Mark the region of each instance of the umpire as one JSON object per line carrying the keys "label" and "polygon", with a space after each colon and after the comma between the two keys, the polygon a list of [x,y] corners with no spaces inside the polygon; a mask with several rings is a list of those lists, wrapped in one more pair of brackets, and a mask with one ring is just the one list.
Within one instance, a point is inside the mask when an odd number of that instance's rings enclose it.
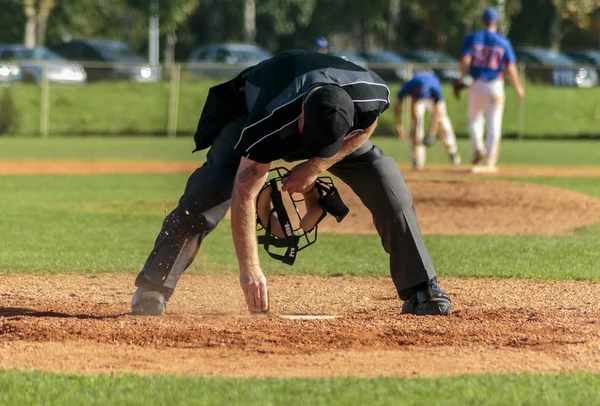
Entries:
{"label": "umpire", "polygon": [[419,315],[450,314],[450,298],[437,284],[434,266],[422,239],[414,210],[412,197],[396,163],[368,140],[377,125],[378,116],[389,107],[389,89],[376,74],[339,57],[310,51],[293,50],[281,53],[239,74],[235,79],[212,88],[209,93],[195,135],[196,151],[210,147],[204,164],[190,176],[178,206],[166,217],[153,249],[134,284],[138,287],[132,299],[132,313],[138,315],[162,315],[180,277],[193,261],[203,240],[217,225],[231,206],[231,226],[240,272],[240,282],[250,312],[269,311],[267,284],[259,263],[256,230],[256,196],[267,180],[271,162],[282,158],[289,162],[303,160],[293,168],[282,190],[295,194],[310,190],[321,172],[328,171],[348,184],[370,211],[384,248],[390,257],[390,272],[399,296],[404,302],[401,312]]}

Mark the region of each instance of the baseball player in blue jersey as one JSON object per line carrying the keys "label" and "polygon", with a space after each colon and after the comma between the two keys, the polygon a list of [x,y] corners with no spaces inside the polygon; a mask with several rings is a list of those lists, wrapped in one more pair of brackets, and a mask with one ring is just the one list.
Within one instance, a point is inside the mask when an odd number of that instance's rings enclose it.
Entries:
{"label": "baseball player in blue jersey", "polygon": [[[397,95],[394,112],[397,134],[400,139],[406,139],[402,126],[401,119],[402,103],[404,98],[410,96],[412,101],[411,106],[411,115],[410,142],[413,169],[422,171],[426,158],[425,148],[434,142],[438,129],[441,129],[440,136],[446,151],[449,155],[452,164],[459,165],[461,161],[457,148],[456,140],[452,124],[448,116],[439,79],[433,72],[419,72],[401,88]],[[429,135],[425,137],[424,124],[426,110],[432,113],[432,120]]]}
{"label": "baseball player in blue jersey", "polygon": [[[524,98],[524,91],[520,83],[517,70],[515,65],[516,59],[509,40],[496,32],[498,24],[498,14],[495,8],[487,8],[482,15],[482,29],[471,34],[465,39],[461,53],[461,67],[460,78],[456,81],[459,85],[464,77],[468,72],[474,80],[469,90],[468,111],[469,131],[473,149],[473,172],[495,172],[498,158],[501,135],[501,129],[505,98],[504,89],[503,72],[505,71],[519,98]],[[484,111],[486,127],[484,144]]]}

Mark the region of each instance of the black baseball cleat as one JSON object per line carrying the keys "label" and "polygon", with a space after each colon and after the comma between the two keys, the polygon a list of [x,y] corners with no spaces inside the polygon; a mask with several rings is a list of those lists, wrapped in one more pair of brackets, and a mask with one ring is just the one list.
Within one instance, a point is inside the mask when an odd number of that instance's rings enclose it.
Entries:
{"label": "black baseball cleat", "polygon": [[456,166],[460,165],[461,161],[461,157],[459,153],[457,152],[449,154],[449,158],[452,164],[452,165]]}
{"label": "black baseball cleat", "polygon": [[163,293],[157,291],[147,287],[142,286],[137,289],[132,298],[132,315],[151,316],[160,316],[164,315],[167,301]]}
{"label": "black baseball cleat", "polygon": [[419,291],[409,299],[404,302],[402,308],[402,314],[425,315],[451,315],[451,302],[449,297],[439,286],[434,278],[428,282],[427,288]]}
{"label": "black baseball cleat", "polygon": [[428,135],[424,137],[423,141],[423,145],[424,145],[427,147],[431,146],[435,144],[436,140],[435,136],[429,135]]}
{"label": "black baseball cleat", "polygon": [[482,160],[484,156],[484,154],[483,152],[479,150],[476,150],[473,152],[472,165],[478,165]]}

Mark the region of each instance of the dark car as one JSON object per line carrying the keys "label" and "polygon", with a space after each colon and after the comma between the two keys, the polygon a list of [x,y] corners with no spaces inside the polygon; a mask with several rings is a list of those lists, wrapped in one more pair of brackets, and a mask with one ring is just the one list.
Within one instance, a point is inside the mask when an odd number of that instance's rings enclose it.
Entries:
{"label": "dark car", "polygon": [[355,64],[363,67],[367,67],[367,61],[362,55],[357,52],[348,50],[335,50],[328,52],[328,54],[343,58]]}
{"label": "dark car", "polygon": [[255,65],[264,60],[269,58],[273,55],[268,51],[254,44],[234,43],[225,43],[221,44],[211,44],[199,47],[193,50],[188,61],[190,65],[189,69],[189,73],[205,76],[222,78],[225,77],[233,77],[246,68]]}
{"label": "dark car", "polygon": [[596,71],[600,76],[600,50],[589,49],[587,50],[583,50],[565,51],[565,54],[578,63],[584,65],[589,65],[595,67]]}
{"label": "dark car", "polygon": [[55,53],[44,47],[37,47],[29,48],[20,44],[0,45],[0,60],[8,61],[20,68],[21,81],[29,83],[42,84],[44,79],[44,71],[45,77],[49,83],[60,84],[65,84],[84,85],[87,80],[85,71],[80,65],[67,61]]}
{"label": "dark car", "polygon": [[368,52],[363,52],[359,54],[368,62],[368,68],[379,75],[383,79],[387,81],[408,81],[411,76],[407,68],[407,60],[396,53],[388,50],[382,50],[384,51]]}
{"label": "dark car", "polygon": [[150,66],[142,56],[137,53],[128,45],[120,41],[104,40],[73,40],[53,44],[50,49],[67,59],[81,62],[85,67],[89,81],[112,80],[126,80],[134,82],[158,82],[161,77],[161,68]]}
{"label": "dark car", "polygon": [[533,82],[544,83],[560,87],[591,87],[598,85],[598,73],[593,69],[587,68],[580,66],[573,60],[567,56],[559,52],[548,49],[533,47],[517,47],[515,53],[518,61],[526,64],[526,72],[527,78]]}
{"label": "dark car", "polygon": [[415,71],[424,70],[433,70],[442,82],[450,82],[456,79],[460,76],[459,61],[450,55],[440,51],[430,50],[412,50],[408,51],[402,52],[402,56],[409,61],[416,63]]}

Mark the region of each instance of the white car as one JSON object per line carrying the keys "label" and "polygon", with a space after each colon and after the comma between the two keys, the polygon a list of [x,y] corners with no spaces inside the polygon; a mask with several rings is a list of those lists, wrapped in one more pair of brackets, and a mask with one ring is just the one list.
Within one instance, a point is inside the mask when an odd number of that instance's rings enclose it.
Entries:
{"label": "white car", "polygon": [[0,45],[0,60],[5,60],[17,65],[20,69],[22,82],[41,84],[43,80],[43,73],[45,68],[48,81],[51,83],[68,84],[85,84],[87,81],[87,76],[85,71],[80,65],[69,62],[53,52],[44,47],[40,47],[28,48],[22,45]]}

